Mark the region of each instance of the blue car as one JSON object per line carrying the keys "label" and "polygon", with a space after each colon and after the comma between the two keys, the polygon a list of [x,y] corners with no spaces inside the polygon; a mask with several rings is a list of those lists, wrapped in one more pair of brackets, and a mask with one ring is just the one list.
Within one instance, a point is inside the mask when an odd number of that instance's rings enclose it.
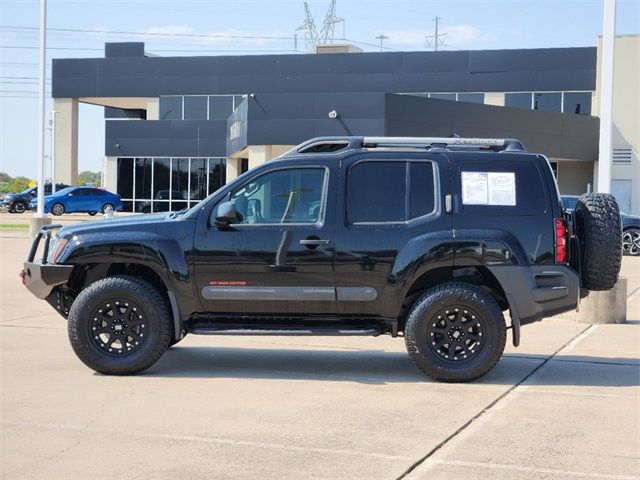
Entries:
{"label": "blue car", "polygon": [[[48,195],[44,197],[44,209],[45,213],[51,213],[57,216],[67,213],[84,212],[94,215],[99,212],[104,212],[110,209],[114,211],[121,211],[123,207],[120,196],[105,190],[97,188],[83,187],[69,187],[61,190],[52,195]],[[37,197],[30,201],[30,208],[35,210],[37,207]]]}

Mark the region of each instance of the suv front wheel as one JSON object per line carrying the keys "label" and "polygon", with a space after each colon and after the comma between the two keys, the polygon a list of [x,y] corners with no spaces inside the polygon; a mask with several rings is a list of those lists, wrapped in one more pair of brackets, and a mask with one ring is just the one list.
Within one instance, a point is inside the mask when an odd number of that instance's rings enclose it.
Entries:
{"label": "suv front wheel", "polygon": [[410,356],[418,368],[433,379],[448,382],[460,382],[473,380],[485,374],[493,368],[501,357],[506,341],[506,327],[503,314],[495,299],[485,291],[475,286],[461,283],[448,283],[436,287],[428,291],[416,301],[409,313],[405,329],[405,343]]}

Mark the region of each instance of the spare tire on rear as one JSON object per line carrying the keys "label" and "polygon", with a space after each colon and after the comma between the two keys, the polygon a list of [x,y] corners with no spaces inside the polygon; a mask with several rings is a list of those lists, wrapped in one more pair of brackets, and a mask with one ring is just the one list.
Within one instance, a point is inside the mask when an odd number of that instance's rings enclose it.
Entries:
{"label": "spare tire on rear", "polygon": [[608,290],[614,287],[617,280],[621,265],[622,253],[622,231],[619,207],[613,195],[598,193],[582,194],[575,208],[576,226],[577,234],[580,240],[581,254],[581,270],[583,287],[592,290]]}

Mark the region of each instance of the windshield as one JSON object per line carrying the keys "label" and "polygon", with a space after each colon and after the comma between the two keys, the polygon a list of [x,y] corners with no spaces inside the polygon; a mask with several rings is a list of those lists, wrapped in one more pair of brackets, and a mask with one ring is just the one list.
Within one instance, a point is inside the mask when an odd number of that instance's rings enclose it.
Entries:
{"label": "windshield", "polygon": [[19,193],[21,194],[28,194],[32,192],[30,191],[32,191],[34,187],[30,187],[26,189],[23,191]]}

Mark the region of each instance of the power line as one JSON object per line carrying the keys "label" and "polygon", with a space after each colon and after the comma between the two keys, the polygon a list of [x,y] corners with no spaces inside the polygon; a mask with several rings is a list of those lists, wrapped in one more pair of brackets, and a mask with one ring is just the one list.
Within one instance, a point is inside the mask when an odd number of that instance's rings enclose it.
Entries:
{"label": "power line", "polygon": [[[268,36],[264,35],[260,36],[225,34],[199,34],[191,33],[147,32],[120,31],[112,30],[71,29],[69,28],[47,28],[47,31],[58,32],[81,33],[104,34],[132,35],[151,36],[187,37],[192,38],[217,38],[269,40],[292,40],[294,37]],[[7,25],[0,25],[1,29],[9,29],[35,31],[40,29],[36,27]]]}

